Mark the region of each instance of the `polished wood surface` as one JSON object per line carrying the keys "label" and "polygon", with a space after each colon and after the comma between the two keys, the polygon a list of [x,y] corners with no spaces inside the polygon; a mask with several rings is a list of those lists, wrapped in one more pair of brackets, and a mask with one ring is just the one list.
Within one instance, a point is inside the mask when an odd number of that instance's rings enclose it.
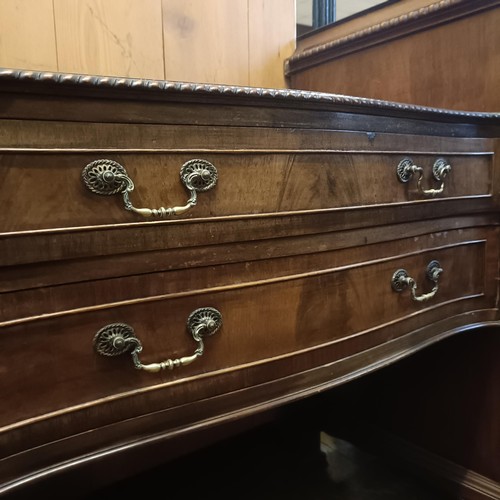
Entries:
{"label": "polished wood surface", "polygon": [[[419,241],[419,250],[430,252],[451,249],[468,252],[478,252],[483,259],[488,251],[495,255],[494,228],[483,226],[489,222],[483,217],[454,219],[455,228],[450,230],[449,219],[433,226],[435,233],[426,233],[426,223],[413,223],[400,234],[398,240],[383,241],[400,228],[396,224],[383,229],[367,233],[366,229],[351,231],[337,231],[309,236],[285,237],[284,241],[262,240],[256,249],[254,241],[208,246],[199,246],[153,252],[141,250],[131,253],[98,257],[103,269],[93,267],[94,256],[61,261],[33,263],[27,270],[17,265],[6,269],[1,282],[3,297],[1,312],[2,325],[11,326],[41,315],[58,318],[66,310],[84,311],[93,306],[112,308],[121,304],[131,304],[145,297],[167,298],[199,293],[204,290],[241,289],[268,282],[278,283],[293,279],[312,278],[371,261],[375,265],[382,257],[397,264],[400,256],[411,257],[415,251],[415,241]],[[49,295],[44,287],[52,287]],[[227,276],[241,276],[235,280]]]}
{"label": "polished wood surface", "polygon": [[[0,390],[5,406],[0,418],[0,463],[3,473],[0,495],[56,477],[93,471],[95,486],[134,473],[177,453],[171,447],[194,432],[224,427],[244,417],[265,413],[369,373],[473,326],[498,323],[498,184],[496,152],[500,121],[499,115],[453,112],[300,92],[191,85],[5,71],[0,73],[0,119],[5,132],[0,139],[0,194],[6,215],[0,236],[2,356]],[[80,172],[87,163],[109,155],[124,164],[136,185],[131,199],[144,206],[180,204],[188,197],[178,175],[183,161],[201,157],[214,162],[220,171],[216,188],[199,194],[199,203],[185,216],[166,220],[142,219],[124,210],[120,197],[97,196],[84,188]],[[204,355],[187,366],[154,374],[135,369],[129,353],[111,359],[97,354],[92,346],[96,331],[113,322],[132,325],[144,348],[139,357],[144,364],[192,355],[196,346],[185,325],[189,314],[199,307],[216,307],[223,315],[221,331],[205,339]],[[424,167],[424,187],[436,186],[430,174],[435,158],[446,157],[452,165],[442,194],[431,197],[416,192],[415,178],[406,185],[398,181],[395,167],[407,155]],[[435,295],[422,303],[412,300],[409,288],[399,293],[390,286],[394,271],[404,268],[417,284],[417,295],[429,293],[435,284],[425,274],[430,261],[438,260],[443,270]]]}
{"label": "polished wood surface", "polygon": [[[6,372],[15,373],[18,364],[26,367],[14,380],[4,377],[0,390],[12,403],[2,413],[0,424],[7,425],[53,410],[57,410],[161,383],[186,385],[188,379],[200,375],[209,380],[210,374],[243,378],[249,366],[309,354],[358,335],[368,335],[376,327],[388,326],[407,315],[418,315],[413,324],[425,325],[428,316],[434,319],[464,312],[470,308],[494,308],[496,287],[492,276],[485,277],[485,240],[440,246],[437,242],[439,235],[430,235],[436,248],[427,248],[421,243],[417,257],[411,240],[409,252],[400,247],[399,256],[374,259],[378,247],[366,247],[366,255],[359,255],[363,263],[325,269],[317,262],[308,262],[316,271],[274,278],[269,270],[277,267],[277,263],[266,261],[258,279],[242,269],[217,268],[217,273],[227,276],[217,280],[225,284],[211,287],[210,273],[202,272],[200,288],[190,291],[181,277],[181,291],[149,296],[143,291],[136,292],[139,298],[106,304],[106,298],[113,296],[113,286],[95,296],[96,305],[75,309],[65,303],[64,297],[77,297],[79,293],[65,289],[59,298],[51,298],[62,310],[60,314],[50,314],[47,307],[41,309],[50,319],[31,320],[30,316],[2,330],[10,340],[4,348]],[[89,341],[99,329],[111,323],[127,323],[134,328],[144,347],[143,362],[149,363],[191,354],[195,346],[184,326],[187,318],[197,307],[217,307],[223,316],[224,326],[221,332],[207,339],[203,357],[187,367],[163,374],[153,375],[135,371],[128,355],[119,360],[96,359]],[[425,276],[426,265],[437,259],[444,270],[439,292],[434,300],[420,305],[411,300],[408,290],[397,295],[390,287],[391,278],[396,269],[403,268],[417,280],[419,293],[431,291]],[[60,358],[74,361],[64,368],[65,379],[60,381]],[[495,236],[491,234],[492,253],[498,252]],[[51,399],[47,399],[43,387],[51,386]],[[239,276],[243,283],[230,283],[231,276]],[[463,261],[471,263],[465,273],[462,268]],[[25,401],[26,392],[33,392],[29,401]],[[36,378],[36,373],[44,373],[44,378]],[[272,377],[278,376],[278,370],[273,370]],[[265,333],[272,332],[272,342]],[[15,296],[13,301],[22,301],[21,297]],[[123,373],[130,373],[130,377],[119,376]],[[320,288],[321,294],[313,293]]]}
{"label": "polished wood surface", "polygon": [[[1,161],[5,168],[2,183],[4,187],[0,196],[0,203],[6,207],[0,232],[22,231],[58,227],[98,226],[102,225],[143,221],[142,217],[124,209],[122,195],[104,196],[92,193],[84,185],[81,179],[81,172],[86,165],[103,157],[121,164],[135,184],[135,189],[130,197],[135,206],[153,208],[184,205],[190,195],[179,181],[179,171],[184,163],[197,158],[211,162],[217,169],[219,179],[217,185],[210,191],[199,193],[197,205],[177,219],[217,218],[237,215],[296,212],[394,203],[398,204],[432,199],[417,190],[417,174],[407,185],[399,182],[396,173],[397,166],[407,155],[398,154],[314,153],[307,154],[298,150],[293,154],[252,153],[226,154],[194,151],[189,154],[139,154],[115,152],[111,154],[94,153],[78,154],[3,154]],[[480,151],[475,155],[453,155],[443,151],[439,154],[412,154],[412,160],[424,169],[423,189],[438,188],[441,183],[432,178],[432,164],[443,156],[453,169],[445,179],[445,188],[442,195],[433,199],[491,197],[491,175],[493,155],[491,151]],[[13,199],[10,193],[16,189],[21,189],[25,196]],[[69,201],[60,206],[61,198]]]}
{"label": "polished wood surface", "polygon": [[362,96],[445,108],[490,111],[499,111],[500,102],[497,90],[500,78],[495,49],[500,42],[497,26],[500,20],[500,8],[498,0],[480,2],[465,0],[457,2],[436,2],[428,7],[422,7],[381,22],[374,20],[374,24],[348,34],[337,34],[335,25],[316,36],[317,40],[308,44],[305,37],[303,47],[300,40],[295,54],[288,62],[289,84],[293,88]]}

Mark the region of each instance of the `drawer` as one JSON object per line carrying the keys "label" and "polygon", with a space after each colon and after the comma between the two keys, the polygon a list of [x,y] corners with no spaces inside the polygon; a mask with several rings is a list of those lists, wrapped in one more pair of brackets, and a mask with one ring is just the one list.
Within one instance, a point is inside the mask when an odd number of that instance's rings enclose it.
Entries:
{"label": "drawer", "polygon": [[[186,211],[166,218],[173,219],[200,219],[316,211],[352,207],[429,202],[454,198],[468,198],[471,202],[466,210],[471,211],[474,198],[491,197],[491,174],[493,154],[488,152],[471,154],[421,153],[325,153],[319,152],[218,154],[203,152],[188,154],[146,154],[118,153],[105,156],[97,152],[81,154],[25,154],[5,153],[0,158],[1,179],[0,200],[4,212],[0,226],[3,233],[41,229],[115,225],[150,221],[162,217],[146,216],[124,208],[124,199],[120,192],[108,195],[92,192],[87,186],[104,194],[134,185],[134,190],[129,192],[129,200],[134,207],[152,209],[184,207]],[[180,174],[181,170],[191,186],[198,186],[196,206],[187,206],[193,192],[184,185]],[[82,171],[88,165],[92,165],[86,173],[87,185],[82,180]],[[130,182],[123,180],[124,171]]]}
{"label": "drawer", "polygon": [[[330,363],[338,356],[347,354],[341,344],[349,342],[354,354],[441,320],[457,317],[471,311],[495,307],[496,288],[494,275],[485,275],[485,264],[498,249],[491,232],[491,238],[420,248],[403,254],[369,260],[376,250],[367,246],[362,261],[328,268],[249,281],[241,277],[230,284],[132,300],[60,313],[49,319],[41,318],[23,321],[2,329],[2,352],[0,388],[4,405],[0,419],[3,426],[63,409],[92,404],[102,405],[110,398],[135,397],[158,389],[167,390],[168,397],[156,403],[159,407],[174,406],[287,376]],[[97,354],[92,342],[96,333],[108,325],[125,324],[132,327],[143,348],[138,358],[144,365],[193,355],[200,346],[185,323],[194,311],[207,307],[216,309],[221,314],[222,326],[214,335],[204,337],[204,353],[189,365],[153,373],[135,369],[129,352],[112,357]],[[415,297],[427,294],[425,301],[413,300],[410,286],[397,292],[391,283],[395,274],[402,271],[416,282]],[[154,411],[148,395],[141,405],[131,405],[119,417],[125,419],[126,413]],[[434,292],[435,283],[427,277],[429,263],[434,260],[442,270]]]}

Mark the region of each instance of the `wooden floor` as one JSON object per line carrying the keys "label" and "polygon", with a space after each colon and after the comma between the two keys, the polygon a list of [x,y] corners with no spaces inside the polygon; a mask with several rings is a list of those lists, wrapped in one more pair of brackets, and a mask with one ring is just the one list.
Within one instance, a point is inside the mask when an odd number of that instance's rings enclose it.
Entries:
{"label": "wooden floor", "polygon": [[244,500],[249,499],[274,500],[278,499],[325,500],[449,500],[443,493],[437,492],[408,473],[398,470],[374,454],[366,452],[346,440],[327,434],[330,446],[333,438],[334,448],[320,444],[321,431],[310,426],[301,427],[299,421],[288,420],[266,425],[153,470],[102,490],[88,499],[106,498],[110,495],[117,498],[121,495],[156,496],[160,490],[166,497],[202,498],[208,494],[211,498]]}

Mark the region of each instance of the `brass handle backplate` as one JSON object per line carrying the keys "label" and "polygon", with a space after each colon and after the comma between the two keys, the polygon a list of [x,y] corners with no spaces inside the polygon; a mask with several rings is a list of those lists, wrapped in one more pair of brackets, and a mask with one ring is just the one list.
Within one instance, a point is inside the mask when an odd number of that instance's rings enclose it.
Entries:
{"label": "brass handle backplate", "polygon": [[222,325],[222,315],[217,309],[210,307],[197,309],[190,314],[187,321],[187,329],[197,344],[195,351],[192,355],[174,359],[168,359],[159,363],[143,364],[138,357],[143,348],[132,327],[124,323],[114,323],[101,328],[94,337],[94,348],[98,354],[105,356],[118,356],[127,353],[131,354],[135,368],[154,373],[167,369],[171,370],[191,363],[204,353],[204,345],[203,338],[215,334]]}
{"label": "brass handle backplate", "polygon": [[426,272],[426,277],[435,284],[430,292],[421,295],[417,295],[417,285],[415,279],[409,276],[406,270],[402,269],[398,269],[392,276],[391,284],[394,291],[401,292],[410,286],[413,301],[424,302],[435,296],[438,290],[438,281],[440,276],[443,271],[438,261],[434,260],[428,264]]}
{"label": "brass handle backplate", "polygon": [[217,169],[212,163],[201,159],[192,159],[185,163],[180,170],[180,177],[182,182],[191,194],[185,206],[177,206],[168,208],[162,207],[155,209],[134,207],[130,199],[130,194],[134,189],[134,183],[123,166],[116,161],[105,159],[101,159],[90,163],[82,170],[82,178],[87,188],[94,193],[101,195],[113,195],[121,192],[124,201],[125,209],[132,211],[146,217],[154,216],[159,217],[165,217],[182,214],[197,204],[197,192],[208,191],[216,185],[218,177]]}
{"label": "brass handle backplate", "polygon": [[412,159],[407,157],[400,161],[396,170],[397,176],[400,182],[405,183],[409,182],[414,174],[418,174],[417,185],[419,191],[426,196],[434,196],[443,193],[445,184],[444,180],[446,176],[451,170],[451,165],[443,158],[439,158],[434,162],[432,170],[434,179],[439,182],[441,182],[440,187],[436,189],[424,189],[422,185],[422,181],[424,174],[423,168],[415,164]]}

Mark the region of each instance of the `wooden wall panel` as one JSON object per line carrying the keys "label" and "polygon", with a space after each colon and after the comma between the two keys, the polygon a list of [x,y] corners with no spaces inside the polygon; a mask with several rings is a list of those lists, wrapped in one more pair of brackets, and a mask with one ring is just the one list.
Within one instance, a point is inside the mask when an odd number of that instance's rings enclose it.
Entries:
{"label": "wooden wall panel", "polygon": [[54,0],[59,71],[162,79],[164,76],[162,42],[161,5],[160,0]]}
{"label": "wooden wall panel", "polygon": [[0,0],[0,67],[130,77],[281,88],[286,86],[283,74],[283,61],[292,54],[295,48],[295,0],[22,0]]}
{"label": "wooden wall panel", "polygon": [[421,9],[400,18],[394,18],[392,23],[386,20],[386,26],[391,27],[392,33],[381,25],[376,25],[372,32],[363,30],[349,38],[338,37],[335,26],[322,32],[324,40],[330,35],[330,41],[316,47],[309,59],[301,41],[295,56],[299,58],[290,63],[290,74],[289,85],[294,88],[351,95],[437,107],[471,111],[500,112],[500,94],[498,90],[500,82],[500,29],[500,1],[476,2],[472,0],[463,0],[459,2],[436,2],[433,9]]}
{"label": "wooden wall panel", "polygon": [[57,70],[56,49],[53,8],[52,0],[0,0],[0,65],[7,67],[36,70],[45,70],[52,71]]}
{"label": "wooden wall panel", "polygon": [[248,0],[249,4],[248,14],[249,38],[249,86],[262,86],[282,88],[286,87],[285,82],[283,65],[285,60],[293,54],[295,47],[296,30],[295,25],[295,0]]}
{"label": "wooden wall panel", "polygon": [[208,2],[197,0],[163,0],[163,18],[164,40],[165,72],[166,79],[199,82],[247,85],[249,80],[248,41],[248,7],[247,0],[212,0]]}

